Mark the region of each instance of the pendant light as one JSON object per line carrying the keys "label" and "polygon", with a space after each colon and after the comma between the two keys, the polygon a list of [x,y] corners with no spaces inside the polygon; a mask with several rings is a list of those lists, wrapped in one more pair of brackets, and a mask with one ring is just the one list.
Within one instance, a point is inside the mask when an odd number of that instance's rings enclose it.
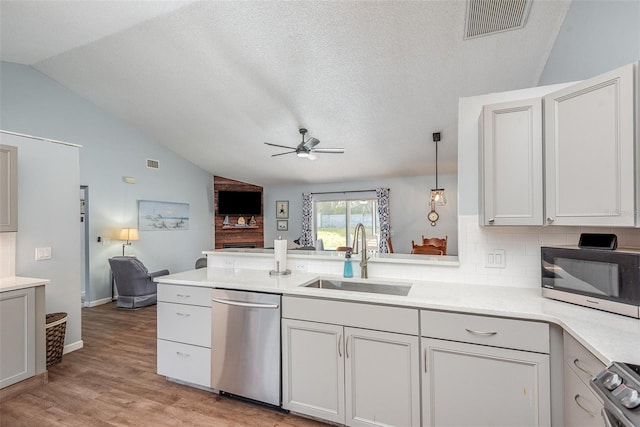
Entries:
{"label": "pendant light", "polygon": [[438,188],[438,143],[441,139],[441,133],[436,131],[433,135],[433,140],[436,145],[436,181],[435,189],[431,189],[430,203],[432,207],[436,205],[442,206],[447,204],[445,193],[443,188]]}

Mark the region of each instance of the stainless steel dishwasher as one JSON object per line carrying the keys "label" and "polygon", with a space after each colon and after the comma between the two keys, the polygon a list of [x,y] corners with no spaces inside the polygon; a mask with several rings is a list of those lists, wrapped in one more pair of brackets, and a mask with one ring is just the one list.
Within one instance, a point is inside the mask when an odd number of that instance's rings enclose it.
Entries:
{"label": "stainless steel dishwasher", "polygon": [[214,289],[212,301],[212,386],[220,391],[276,406],[281,406],[281,353],[280,349],[281,335],[280,323],[281,311],[281,295],[220,289]]}

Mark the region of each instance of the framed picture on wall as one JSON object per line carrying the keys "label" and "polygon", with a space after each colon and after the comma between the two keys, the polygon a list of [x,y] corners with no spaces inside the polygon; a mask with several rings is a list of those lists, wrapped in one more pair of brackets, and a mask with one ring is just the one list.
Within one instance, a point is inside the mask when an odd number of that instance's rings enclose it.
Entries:
{"label": "framed picture on wall", "polygon": [[288,221],[286,220],[278,220],[277,223],[277,230],[280,231],[288,231]]}
{"label": "framed picture on wall", "polygon": [[289,217],[289,201],[277,201],[276,204],[276,218],[279,219],[288,219]]}

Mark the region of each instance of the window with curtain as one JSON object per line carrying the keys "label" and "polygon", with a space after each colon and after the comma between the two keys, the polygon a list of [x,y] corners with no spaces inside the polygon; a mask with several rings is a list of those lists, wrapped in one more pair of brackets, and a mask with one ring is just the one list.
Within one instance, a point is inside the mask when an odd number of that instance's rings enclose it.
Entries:
{"label": "window with curtain", "polygon": [[322,239],[325,250],[335,250],[339,247],[344,246],[353,247],[353,233],[357,223],[362,223],[365,227],[367,239],[367,251],[378,251],[379,243],[378,202],[374,197],[373,199],[351,200],[326,200],[314,202],[314,228],[317,239]]}

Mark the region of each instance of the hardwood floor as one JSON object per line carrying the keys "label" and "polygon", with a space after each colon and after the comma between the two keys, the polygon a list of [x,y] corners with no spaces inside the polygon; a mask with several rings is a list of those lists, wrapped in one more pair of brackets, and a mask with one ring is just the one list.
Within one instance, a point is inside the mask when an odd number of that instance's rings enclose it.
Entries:
{"label": "hardwood floor", "polygon": [[255,405],[219,396],[213,393],[170,382],[156,374],[156,305],[135,311],[118,310],[113,303],[82,310],[82,331],[84,348],[64,355],[60,363],[49,368],[49,383],[8,400],[0,405],[0,425],[8,427],[33,426],[199,426],[324,426],[325,424],[288,414],[284,414]]}

